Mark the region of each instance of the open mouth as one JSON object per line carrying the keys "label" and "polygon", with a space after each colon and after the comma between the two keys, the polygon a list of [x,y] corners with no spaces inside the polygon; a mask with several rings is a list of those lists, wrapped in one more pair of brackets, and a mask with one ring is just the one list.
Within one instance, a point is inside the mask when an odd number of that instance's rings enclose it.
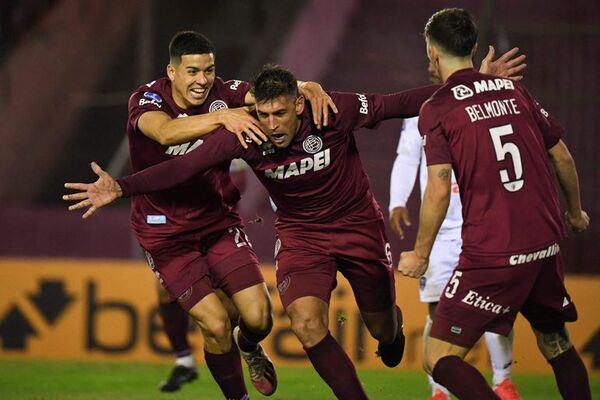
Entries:
{"label": "open mouth", "polygon": [[206,93],[206,89],[202,88],[193,88],[189,90],[193,98],[198,99],[203,99]]}
{"label": "open mouth", "polygon": [[273,133],[270,135],[270,139],[272,143],[277,144],[283,144],[285,141],[287,135],[283,133]]}

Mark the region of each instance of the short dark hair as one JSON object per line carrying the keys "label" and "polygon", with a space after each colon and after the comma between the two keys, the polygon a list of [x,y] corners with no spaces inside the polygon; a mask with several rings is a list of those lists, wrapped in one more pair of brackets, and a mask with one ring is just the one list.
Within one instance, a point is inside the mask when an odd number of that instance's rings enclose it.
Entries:
{"label": "short dark hair", "polygon": [[212,42],[207,37],[200,33],[193,31],[180,31],[174,35],[169,44],[169,55],[171,61],[180,61],[183,55],[196,54],[208,54],[210,53],[215,54],[215,48]]}
{"label": "short dark hair", "polygon": [[254,77],[251,91],[255,98],[256,102],[261,102],[274,99],[283,96],[288,96],[295,99],[298,95],[297,80],[293,73],[281,66],[277,65],[268,64],[263,66],[260,72]]}
{"label": "short dark hair", "polygon": [[433,14],[425,25],[424,34],[428,39],[432,40],[450,54],[459,57],[465,57],[470,55],[477,41],[478,34],[476,25],[472,17],[466,10],[457,8],[447,8]]}

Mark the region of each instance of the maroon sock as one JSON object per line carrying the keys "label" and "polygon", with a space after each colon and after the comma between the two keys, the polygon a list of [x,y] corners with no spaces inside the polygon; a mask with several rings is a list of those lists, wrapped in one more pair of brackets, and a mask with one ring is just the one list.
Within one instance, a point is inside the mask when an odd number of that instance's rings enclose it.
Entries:
{"label": "maroon sock", "polygon": [[163,322],[163,328],[171,345],[172,349],[176,356],[184,356],[192,354],[190,348],[187,338],[187,333],[189,321],[189,317],[186,311],[182,309],[176,301],[172,302],[164,303],[163,302],[159,303],[159,314]]}
{"label": "maroon sock", "polygon": [[490,399],[499,400],[499,398],[488,384],[485,379],[478,370],[457,356],[447,356],[440,359],[436,364],[433,370],[432,376],[436,383],[440,384],[445,387],[453,394],[461,400],[481,400]]}
{"label": "maroon sock", "polygon": [[577,351],[572,346],[572,348],[549,361],[554,373],[559,390],[564,399],[579,399],[584,400],[591,399],[591,395],[588,374],[584,365]]}
{"label": "maroon sock", "polygon": [[257,349],[257,344],[261,341],[267,336],[269,332],[264,333],[260,333],[254,332],[248,328],[241,318],[239,318],[238,327],[239,325],[240,331],[237,343],[240,349],[245,352],[251,352]]}
{"label": "maroon sock", "polygon": [[235,345],[232,345],[231,350],[224,354],[214,354],[204,351],[205,359],[207,366],[226,399],[238,400],[247,399],[248,395],[244,380],[239,351]]}
{"label": "maroon sock", "polygon": [[367,396],[358,378],[353,364],[345,352],[328,331],[328,335],[316,345],[310,348],[305,348],[305,351],[315,369],[324,381],[330,386],[337,398],[342,400],[353,399],[367,399]]}

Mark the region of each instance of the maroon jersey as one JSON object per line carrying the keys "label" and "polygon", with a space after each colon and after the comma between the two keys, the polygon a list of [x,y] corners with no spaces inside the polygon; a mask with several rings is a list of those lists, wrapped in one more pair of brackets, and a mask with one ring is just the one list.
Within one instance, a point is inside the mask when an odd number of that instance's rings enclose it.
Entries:
{"label": "maroon jersey", "polygon": [[[162,238],[180,232],[193,231],[202,236],[242,223],[239,217],[231,208],[240,198],[239,192],[231,182],[229,176],[229,160],[223,160],[205,171],[196,175],[183,184],[170,190],[132,198],[131,219],[133,228],[139,238]],[[190,153],[203,146],[204,138],[177,145],[164,146],[144,135],[137,127],[139,117],[144,113],[150,111],[161,111],[173,118],[179,118],[216,111],[223,108],[244,106],[244,98],[249,88],[248,83],[237,81],[226,82],[217,77],[207,99],[201,106],[188,109],[179,108],[172,97],[170,79],[163,78],[142,86],[135,91],[130,98],[127,130],[132,168],[136,172],[179,156]]]}
{"label": "maroon jersey", "polygon": [[463,246],[459,267],[516,265],[555,255],[558,251],[556,243],[564,236],[555,181],[548,162],[548,150],[560,140],[563,130],[553,118],[535,102],[525,88],[517,82],[482,74],[470,68],[454,73],[448,80],[423,106],[420,113],[419,130],[424,136],[427,165],[452,163],[460,190],[464,221],[462,230]]}
{"label": "maroon jersey", "polygon": [[330,93],[339,111],[333,118],[329,126],[320,131],[314,125],[308,107],[304,111],[297,134],[288,148],[282,149],[260,147],[252,145],[245,151],[233,135],[222,129],[204,138],[204,145],[187,155],[119,180],[125,196],[147,193],[168,188],[187,181],[206,168],[237,158],[243,158],[267,189],[277,208],[279,229],[284,222],[288,226],[315,223],[335,223],[337,219],[355,213],[357,222],[382,218],[371,191],[368,178],[362,166],[353,134],[354,130],[363,127],[372,127],[386,118],[414,116],[425,99],[431,95],[437,87],[430,86],[409,91],[386,95],[346,93]]}

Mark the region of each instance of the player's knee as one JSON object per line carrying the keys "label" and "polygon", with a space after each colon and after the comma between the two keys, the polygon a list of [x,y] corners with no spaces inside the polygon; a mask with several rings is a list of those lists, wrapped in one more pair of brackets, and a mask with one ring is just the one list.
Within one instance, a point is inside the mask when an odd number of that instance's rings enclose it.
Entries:
{"label": "player's knee", "polygon": [[538,330],[534,328],[534,332],[537,340],[538,347],[546,359],[550,360],[569,350],[572,346],[566,329],[563,323],[562,327],[551,330],[544,332]]}
{"label": "player's knee", "polygon": [[386,343],[390,343],[394,341],[397,332],[398,331],[394,329],[393,324],[375,324],[369,328],[370,333],[373,338],[380,342]]}
{"label": "player's knee", "polygon": [[270,332],[273,324],[272,313],[270,306],[266,307],[253,307],[252,309],[245,311],[242,317],[246,326],[250,329],[255,332],[268,334]]}
{"label": "player's knee", "polygon": [[304,316],[292,318],[291,325],[292,330],[304,347],[312,347],[317,344],[327,333],[328,328],[323,322],[321,318],[317,316]]}

